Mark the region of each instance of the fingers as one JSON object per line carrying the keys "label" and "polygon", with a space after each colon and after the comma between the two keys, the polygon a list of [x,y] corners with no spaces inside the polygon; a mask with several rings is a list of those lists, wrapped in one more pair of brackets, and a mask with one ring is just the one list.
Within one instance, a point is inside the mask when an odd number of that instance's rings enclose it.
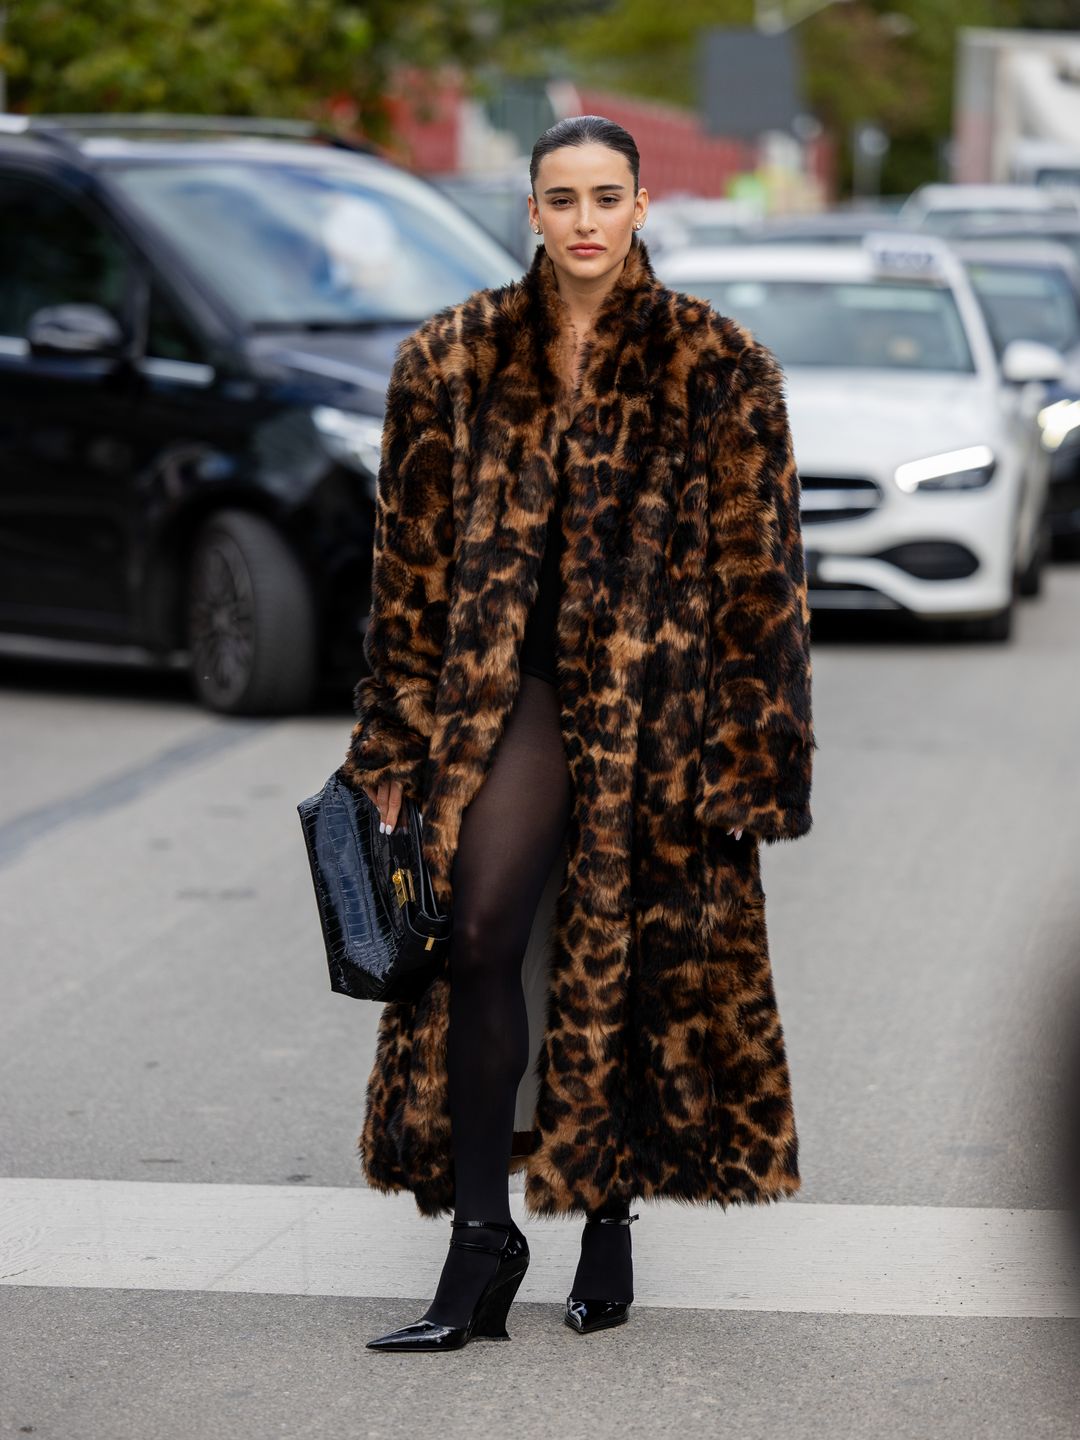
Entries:
{"label": "fingers", "polygon": [[402,806],[403,790],[401,782],[393,781],[390,787],[390,796],[387,809],[386,820],[386,827],[387,833],[391,833],[396,827]]}
{"label": "fingers", "polygon": [[728,835],[733,835],[736,840],[740,839],[743,833],[743,828],[741,827],[737,829],[731,828],[727,830]]}
{"label": "fingers", "polygon": [[380,813],[380,834],[389,833],[387,825],[388,812],[391,790],[391,783],[388,779],[379,783],[378,792],[378,806]]}
{"label": "fingers", "polygon": [[393,832],[399,819],[403,798],[403,788],[400,781],[387,781],[380,783],[377,802],[381,818],[380,833],[389,834]]}

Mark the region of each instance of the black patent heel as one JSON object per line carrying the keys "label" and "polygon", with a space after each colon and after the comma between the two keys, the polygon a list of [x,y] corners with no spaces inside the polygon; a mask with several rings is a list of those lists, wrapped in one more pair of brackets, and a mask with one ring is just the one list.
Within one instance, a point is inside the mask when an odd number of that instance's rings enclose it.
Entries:
{"label": "black patent heel", "polygon": [[[454,1228],[488,1228],[505,1230],[512,1238],[499,1247],[483,1243],[453,1238],[450,1244],[459,1248],[476,1250],[500,1255],[500,1265],[478,1301],[471,1324],[473,1337],[497,1340],[510,1340],[506,1325],[508,1312],[527,1270],[530,1258],[526,1238],[511,1221],[511,1226],[475,1221],[453,1221]],[[516,1253],[509,1253],[518,1237],[521,1243]]]}
{"label": "black patent heel", "polygon": [[[577,1297],[571,1294],[567,1299],[564,1311],[564,1322],[578,1334],[587,1334],[626,1323],[632,1302],[622,1302],[599,1298]],[[585,1225],[630,1225],[640,1217],[637,1212],[624,1217],[591,1217],[585,1221]]]}
{"label": "black patent heel", "polygon": [[509,1271],[500,1284],[491,1290],[478,1306],[473,1332],[474,1338],[484,1338],[494,1340],[507,1340],[511,1338],[506,1328],[507,1315],[528,1268],[528,1257],[515,1270]]}
{"label": "black patent heel", "polygon": [[503,1231],[506,1237],[501,1245],[451,1238],[450,1246],[499,1255],[499,1265],[478,1298],[469,1320],[462,1326],[449,1326],[425,1319],[417,1321],[367,1343],[366,1348],[391,1351],[437,1351],[460,1349],[472,1339],[510,1340],[506,1325],[507,1314],[529,1265],[530,1255],[527,1239],[513,1221],[509,1223],[472,1220],[453,1220],[451,1229],[485,1229]]}

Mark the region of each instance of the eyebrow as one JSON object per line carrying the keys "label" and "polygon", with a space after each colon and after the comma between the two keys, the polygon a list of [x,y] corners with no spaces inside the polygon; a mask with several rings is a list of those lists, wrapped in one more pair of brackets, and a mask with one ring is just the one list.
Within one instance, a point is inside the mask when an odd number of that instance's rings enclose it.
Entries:
{"label": "eyebrow", "polygon": [[[551,195],[559,193],[576,194],[574,187],[562,186],[564,187],[551,187],[542,192],[546,195]],[[607,184],[603,184],[592,187],[594,191],[607,190],[625,190],[626,186],[616,183],[611,183]]]}

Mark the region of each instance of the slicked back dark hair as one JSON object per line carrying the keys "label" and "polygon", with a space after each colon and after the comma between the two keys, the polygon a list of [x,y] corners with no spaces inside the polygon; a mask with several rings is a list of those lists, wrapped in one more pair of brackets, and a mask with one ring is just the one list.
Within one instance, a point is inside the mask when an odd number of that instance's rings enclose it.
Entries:
{"label": "slicked back dark hair", "polygon": [[547,155],[565,146],[576,146],[597,142],[613,150],[625,158],[632,173],[635,197],[639,186],[640,158],[637,146],[631,134],[615,122],[598,115],[565,117],[540,135],[533,147],[530,164],[530,178],[534,199],[536,198],[536,182],[541,161]]}

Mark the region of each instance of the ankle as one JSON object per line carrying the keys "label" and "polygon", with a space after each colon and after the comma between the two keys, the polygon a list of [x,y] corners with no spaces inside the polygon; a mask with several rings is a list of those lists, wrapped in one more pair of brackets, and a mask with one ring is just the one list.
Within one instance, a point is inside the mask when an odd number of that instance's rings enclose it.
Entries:
{"label": "ankle", "polygon": [[[630,1202],[617,1199],[607,1199],[599,1206],[586,1208],[586,1220],[595,1223],[602,1219],[615,1220],[628,1218],[630,1213]],[[606,1225],[602,1227],[605,1231],[621,1227]]]}
{"label": "ankle", "polygon": [[633,1272],[630,1224],[598,1223],[603,1219],[613,1221],[630,1219],[629,1206],[608,1204],[590,1212],[581,1236],[581,1252],[571,1292],[576,1298],[631,1303],[633,1299]]}

